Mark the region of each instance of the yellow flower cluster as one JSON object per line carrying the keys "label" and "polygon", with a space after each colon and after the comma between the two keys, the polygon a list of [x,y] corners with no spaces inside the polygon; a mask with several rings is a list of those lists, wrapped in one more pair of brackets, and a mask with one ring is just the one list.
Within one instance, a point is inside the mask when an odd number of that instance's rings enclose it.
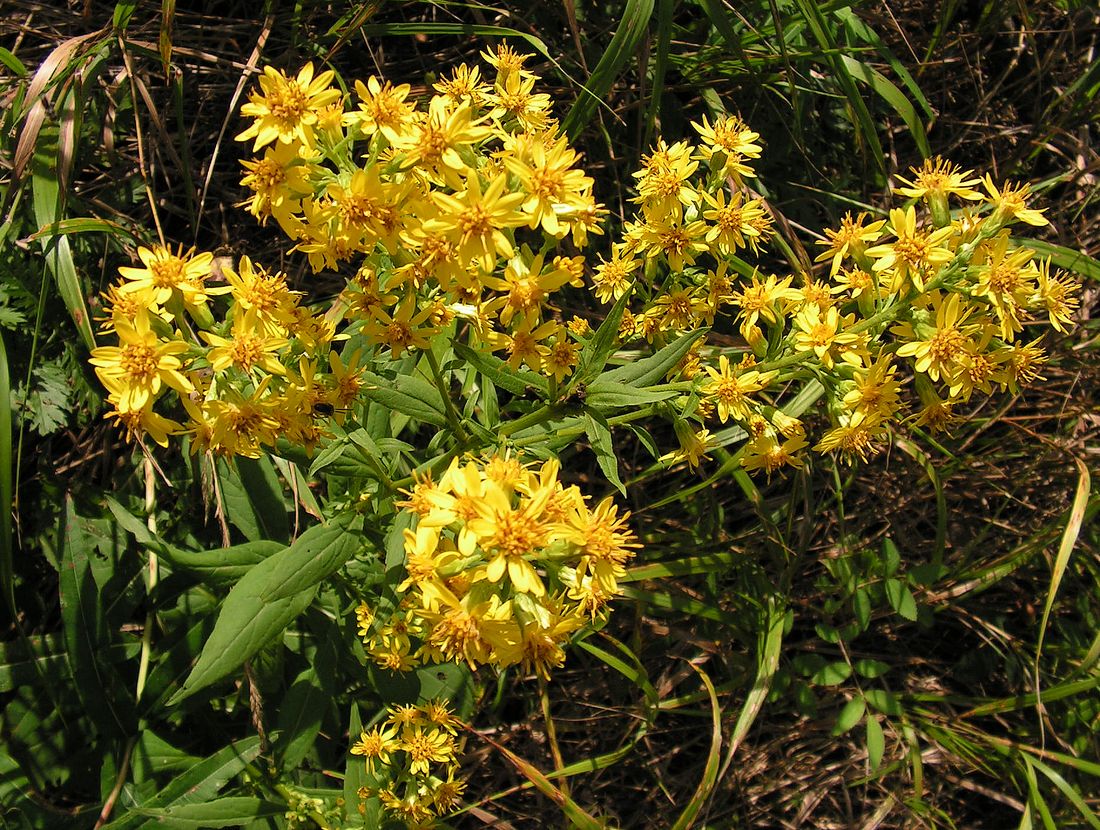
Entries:
{"label": "yellow flower cluster", "polygon": [[373,76],[355,83],[355,98],[347,101],[332,87],[333,73],[316,74],[309,64],[294,78],[268,67],[244,113],[255,120],[237,139],[250,140],[264,155],[247,163],[243,184],[254,192],[246,205],[261,221],[272,216],[316,270],[336,269],[351,260],[355,274],[336,304],[333,317],[398,357],[407,349],[421,349],[456,316],[466,320],[471,345],[502,352],[514,369],[523,365],[561,380],[573,372],[579,349],[579,338],[553,317],[552,294],[565,284],[582,285],[584,257],[552,254],[566,238],[580,249],[599,228],[603,211],[592,198],[593,180],[577,167],[579,160],[550,113],[550,96],[533,91],[537,77],[524,68],[525,57],[504,46],[485,56],[496,76],[490,81],[477,66],[462,65],[434,86],[436,94],[422,104],[410,100],[410,85],[394,86]]}
{"label": "yellow flower cluster", "polygon": [[369,785],[359,789],[360,809],[365,812],[365,799],[377,796],[386,818],[399,821],[412,828],[428,828],[436,825],[436,819],[455,811],[466,785],[465,781],[456,777],[459,768],[457,730],[459,723],[444,701],[433,701],[422,706],[406,705],[390,707],[385,720],[368,730],[364,730],[350,749],[351,754],[363,757]]}
{"label": "yellow flower cluster", "polygon": [[407,670],[421,664],[451,661],[502,667],[518,664],[544,678],[564,661],[563,646],[575,630],[604,613],[608,602],[619,593],[618,582],[638,543],[609,497],[592,508],[576,486],[563,487],[559,479],[559,462],[549,460],[536,469],[521,464],[514,458],[496,456],[486,461],[454,461],[436,484],[428,477],[417,483],[402,506],[417,517],[416,528],[404,530],[406,580],[396,587],[401,603],[392,615],[377,619],[368,605],[359,606],[359,630],[369,654],[379,665],[392,670]]}
{"label": "yellow flower cluster", "polygon": [[[1009,224],[1046,225],[1042,212],[1028,206],[1028,185],[1000,186],[936,157],[913,169],[898,192],[911,200],[882,219],[848,215],[838,229],[826,231],[818,261],[829,270],[825,279],[764,276],[732,277],[746,270],[735,255],[740,248],[755,248],[769,235],[767,215],[760,201],[748,198],[740,177],[752,173],[746,162],[759,153],[755,135],[730,118],[728,126],[694,125],[705,141],[702,146],[660,144],[637,175],[641,219],[627,224],[623,239],[595,276],[597,295],[606,302],[620,294],[643,267],[647,278],[638,282],[646,306],[640,313],[624,315],[623,339],[640,334],[652,340],[713,323],[718,312],[729,311],[745,344],[738,365],[720,354],[716,366],[700,364],[698,349],[678,368],[682,378],[695,378],[699,401],[692,400],[684,417],[738,423],[749,434],[741,464],[770,473],[785,465],[800,466],[808,443],[804,426],[763,396],[793,380],[815,378],[825,385],[831,425],[813,449],[866,459],[890,427],[904,418],[936,430],[949,425],[953,409],[979,394],[1016,389],[1037,378],[1045,356],[1037,338],[1024,343],[1019,337],[1026,325],[1046,325],[1063,332],[1071,325],[1079,288],[1070,278],[1010,239]],[[695,463],[706,453],[709,431],[685,428],[678,422],[681,450],[672,457]],[[920,405],[912,412],[902,392],[908,363]],[[742,223],[736,234],[725,234],[723,209],[735,209]],[[720,153],[710,133],[727,136]],[[660,291],[648,294],[643,284],[661,284]]]}
{"label": "yellow flower cluster", "polygon": [[[128,428],[130,436],[147,436],[165,446],[169,435],[189,435],[192,450],[255,457],[280,438],[311,448],[322,435],[323,422],[355,401],[361,387],[354,355],[347,364],[330,347],[335,336],[332,322],[300,305],[300,294],[289,289],[283,274],[270,274],[243,257],[236,269],[222,269],[227,285],[208,285],[213,254],[175,251],[158,246],[138,249],[143,268],[120,268],[122,281],[108,290],[103,330],[117,335],[118,345],[95,348],[90,361],[108,392],[113,416]],[[153,407],[171,388],[187,416],[185,424],[169,418]],[[223,321],[216,320],[210,305],[220,295],[228,296],[229,306]]]}

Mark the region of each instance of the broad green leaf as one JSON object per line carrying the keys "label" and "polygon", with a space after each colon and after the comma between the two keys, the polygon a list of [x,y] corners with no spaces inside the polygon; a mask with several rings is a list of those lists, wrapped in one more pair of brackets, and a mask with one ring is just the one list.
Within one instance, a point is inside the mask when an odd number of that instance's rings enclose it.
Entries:
{"label": "broad green leaf", "polygon": [[269,458],[254,459],[238,458],[234,459],[218,459],[216,466],[226,517],[249,541],[272,540],[287,543],[289,539],[289,527],[286,508],[282,498],[281,488]]}
{"label": "broad green leaf", "polygon": [[900,566],[900,554],[895,543],[888,537],[884,537],[881,548],[882,554],[882,564],[884,576],[891,577],[896,574]]}
{"label": "broad green leaf", "polygon": [[277,727],[279,736],[272,747],[280,769],[289,770],[295,769],[312,747],[321,726],[326,709],[335,693],[333,672],[336,660],[336,630],[334,625],[331,635],[320,639],[313,664],[299,673],[284,696],[279,708]]}
{"label": "broad green leaf", "polygon": [[855,661],[854,666],[856,673],[865,678],[874,679],[882,676],[888,672],[891,668],[889,664],[884,662],[868,658],[864,658]]}
{"label": "broad green leaf", "polygon": [[585,418],[585,430],[591,446],[596,455],[600,467],[606,477],[622,494],[626,496],[626,490],[619,476],[616,456],[609,426],[605,418],[601,415],[586,409]]}
{"label": "broad green leaf", "polygon": [[891,692],[879,689],[873,689],[865,691],[864,695],[868,703],[874,708],[884,714],[894,717],[900,717],[902,713],[901,707],[896,696]]}
{"label": "broad green leaf", "polygon": [[918,615],[915,599],[903,581],[899,579],[891,578],[884,581],[884,587],[887,598],[891,606],[899,615],[908,620],[915,621]]}
{"label": "broad green leaf", "polygon": [[132,750],[131,761],[136,783],[167,773],[188,769],[203,760],[177,748],[156,734],[150,729],[145,729]]}
{"label": "broad green leaf", "polygon": [[421,397],[424,388],[407,377],[403,376],[394,381],[369,372],[363,372],[362,379],[366,385],[361,392],[365,397],[380,404],[390,410],[438,427],[446,427],[447,421],[436,389],[434,397],[438,403],[428,403]]}
{"label": "broad green leaf", "polygon": [[310,604],[320,582],[339,568],[364,545],[361,516],[349,512],[306,531],[294,544],[253,567],[234,587],[226,598],[212,633],[184,686],[168,703],[173,705],[228,675],[275,638]]}
{"label": "broad green leaf", "polygon": [[871,614],[871,602],[869,592],[864,588],[859,588],[852,594],[852,605],[854,615],[862,630],[866,630],[870,622]]}
{"label": "broad green leaf", "polygon": [[455,354],[498,387],[519,396],[528,396],[533,391],[538,393],[540,397],[545,399],[548,394],[548,383],[545,377],[529,371],[516,371],[511,369],[506,362],[493,355],[478,351],[456,341],[453,345]]}
{"label": "broad green leaf", "polygon": [[664,380],[669,371],[679,363],[698,339],[706,334],[709,329],[700,329],[684,334],[652,355],[636,360],[605,373],[599,379],[600,383],[607,382],[622,383],[637,387],[650,386]]}
{"label": "broad green leaf", "polygon": [[281,815],[287,811],[287,805],[252,797],[232,796],[196,804],[183,804],[162,808],[134,808],[132,812],[155,819],[154,826],[176,830],[202,830],[206,828],[238,827],[257,818]]}
{"label": "broad green leaf", "polygon": [[863,718],[866,708],[865,700],[861,697],[856,697],[847,701],[839,714],[831,732],[832,736],[838,736],[850,730]]}
{"label": "broad green leaf", "polygon": [[883,731],[875,716],[869,715],[866,719],[866,741],[868,753],[869,766],[872,773],[877,771],[881,763],[884,752],[884,736]]}
{"label": "broad green leaf", "polygon": [[839,685],[848,679],[852,673],[852,668],[848,663],[841,661],[836,661],[827,664],[810,678],[816,685],[832,686]]}
{"label": "broad green leaf", "polygon": [[[188,804],[201,804],[211,801],[228,781],[238,774],[259,755],[261,744],[259,737],[251,737],[227,746],[205,759],[195,764],[179,775],[141,806],[146,809]],[[128,830],[153,823],[146,816],[130,811],[104,826],[103,830]]]}
{"label": "broad green leaf", "polygon": [[671,389],[651,389],[639,388],[623,383],[610,381],[602,377],[587,386],[585,404],[598,410],[622,407],[635,407],[671,398],[681,393]]}
{"label": "broad green leaf", "polygon": [[90,559],[97,555],[94,537],[85,526],[86,520],[77,515],[71,494],[66,494],[58,541],[62,549],[60,580],[61,613],[66,649],[77,692],[88,714],[99,729],[110,735],[126,735],[133,732],[135,725],[132,694],[123,686],[121,679],[110,664],[103,660],[103,651],[111,646],[111,633],[104,614],[104,600],[92,574]]}

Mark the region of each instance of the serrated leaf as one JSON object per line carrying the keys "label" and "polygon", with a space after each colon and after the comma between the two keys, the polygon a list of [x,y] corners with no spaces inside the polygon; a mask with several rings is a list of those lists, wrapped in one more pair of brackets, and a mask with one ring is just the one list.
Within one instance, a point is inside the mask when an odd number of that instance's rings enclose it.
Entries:
{"label": "serrated leaf", "polygon": [[838,736],[850,730],[863,718],[866,708],[866,703],[862,697],[856,697],[847,701],[839,714],[831,732],[832,736]]}
{"label": "serrated leaf", "polygon": [[908,620],[915,621],[918,615],[915,599],[903,581],[899,579],[891,578],[884,581],[884,587],[887,598],[891,606],[899,615]]}
{"label": "serrated leaf", "polygon": [[235,585],[226,598],[211,635],[183,687],[168,703],[174,705],[231,673],[268,643],[275,639],[311,602],[320,582],[334,572],[364,545],[361,516],[349,512],[308,530],[292,545],[255,566]]}
{"label": "serrated leaf", "polygon": [[866,740],[869,764],[871,772],[877,771],[881,763],[884,752],[884,736],[883,731],[876,717],[868,716],[866,720]]}
{"label": "serrated leaf", "polygon": [[602,415],[586,410],[585,415],[585,430],[591,446],[596,455],[600,467],[607,479],[625,496],[627,491],[619,476],[611,433],[606,420]]}
{"label": "serrated leaf", "polygon": [[881,548],[883,575],[890,578],[896,574],[900,566],[900,554],[895,544],[891,538],[884,537]]}

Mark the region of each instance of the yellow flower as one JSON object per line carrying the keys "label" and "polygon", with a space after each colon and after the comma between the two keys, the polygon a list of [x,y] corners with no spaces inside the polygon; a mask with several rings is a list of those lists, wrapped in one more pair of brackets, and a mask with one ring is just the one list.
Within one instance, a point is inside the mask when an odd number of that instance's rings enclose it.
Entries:
{"label": "yellow flower", "polygon": [[251,94],[249,103],[242,106],[241,114],[255,118],[252,125],[235,137],[241,142],[255,137],[253,152],[274,141],[286,144],[297,141],[309,149],[313,146],[314,126],[317,122],[319,112],[340,98],[340,91],[329,87],[335,73],[331,70],[323,72],[315,77],[312,63],[307,63],[294,79],[268,65],[259,81],[261,92]]}
{"label": "yellow flower", "polygon": [[368,78],[366,85],[361,81],[355,81],[355,90],[360,100],[358,110],[347,114],[344,120],[350,124],[356,124],[365,135],[371,136],[379,132],[392,146],[400,141],[414,121],[414,107],[405,101],[411,89],[410,85],[404,84],[395,87],[389,82],[382,83],[373,75]]}
{"label": "yellow flower", "polygon": [[715,196],[708,193],[703,194],[704,201],[713,208],[702,212],[703,217],[714,223],[707,231],[706,238],[712,249],[721,254],[734,254],[747,245],[755,253],[759,253],[759,245],[771,235],[772,219],[759,199],[752,199],[746,202],[740,192],[735,192],[727,203],[725,190],[719,190]]}
{"label": "yellow flower", "polygon": [[1058,270],[1051,276],[1049,259],[1038,264],[1037,285],[1035,292],[1029,301],[1029,305],[1046,311],[1051,326],[1060,332],[1067,332],[1074,324],[1071,315],[1078,309],[1080,285],[1074,281],[1064,271]]}
{"label": "yellow flower", "polygon": [[867,244],[876,242],[887,220],[877,220],[866,225],[864,223],[869,214],[861,211],[854,219],[849,211],[843,218],[839,230],[828,229],[824,231],[826,240],[818,240],[817,244],[825,246],[825,250],[815,258],[815,262],[830,261],[829,277],[835,277],[845,257],[850,257],[856,260],[858,264],[864,253]]}
{"label": "yellow flower", "polygon": [[900,324],[892,329],[895,334],[908,340],[896,351],[899,356],[916,358],[915,371],[926,373],[933,381],[938,381],[941,377],[950,378],[959,366],[959,360],[966,350],[973,336],[979,332],[981,325],[966,322],[974,312],[973,306],[964,303],[959,294],[951,293],[945,301],[941,292],[936,292],[929,298],[935,313],[934,324],[923,326],[924,334],[920,333],[921,327],[915,328],[909,324]]}
{"label": "yellow flower", "polygon": [[180,340],[161,341],[150,326],[150,314],[143,310],[131,322],[120,320],[114,326],[121,345],[94,348],[89,362],[96,367],[96,373],[110,392],[110,399],[120,413],[136,412],[149,406],[165,384],[185,396],[194,390],[192,384],[180,371],[182,364],[177,355],[188,351],[188,345]]}
{"label": "yellow flower", "polygon": [[461,154],[467,146],[486,140],[492,133],[491,128],[474,120],[473,112],[467,103],[450,110],[442,96],[431,99],[427,113],[418,113],[414,124],[395,140],[395,147],[401,153],[405,165],[413,166],[453,187],[459,187],[460,178],[457,174],[470,174],[468,167]]}
{"label": "yellow flower", "polygon": [[408,755],[411,762],[410,771],[413,775],[428,774],[432,763],[444,764],[454,761],[456,750],[453,737],[445,732],[435,728],[415,725],[403,729],[400,736],[400,749]]}
{"label": "yellow flower", "polygon": [[737,116],[727,116],[716,119],[712,126],[704,115],[701,123],[692,122],[692,126],[699,134],[704,143],[698,148],[698,157],[715,164],[721,164],[719,168],[724,176],[729,176],[739,183],[743,177],[754,175],[752,167],[744,160],[760,158],[762,147],[756,143],[760,138],[759,134],[753,131]]}
{"label": "yellow flower", "polygon": [[802,351],[813,351],[817,358],[826,369],[833,369],[836,357],[848,363],[860,364],[862,354],[866,352],[867,335],[844,332],[845,326],[852,326],[856,320],[854,314],[842,318],[835,306],[822,313],[818,305],[809,303],[794,318],[796,330],[795,339],[795,347]]}
{"label": "yellow flower", "polygon": [[533,132],[547,129],[550,125],[550,112],[551,104],[550,95],[543,93],[534,93],[533,89],[536,78],[532,76],[525,77],[518,73],[510,73],[503,77],[499,76],[492,92],[485,93],[485,102],[493,108],[488,115],[497,122],[507,122],[514,119],[520,129]]}
{"label": "yellow flower", "polygon": [[483,272],[490,274],[498,257],[511,258],[514,254],[513,245],[503,230],[527,224],[527,218],[516,209],[526,200],[523,193],[506,193],[507,176],[502,174],[495,177],[483,193],[478,175],[474,174],[466,178],[466,189],[456,194],[432,193],[432,200],[440,211],[438,217],[425,223],[426,229],[443,232],[455,243],[459,255],[464,261],[475,260]]}
{"label": "yellow flower", "polygon": [[801,452],[808,445],[804,435],[794,435],[781,442],[778,437],[769,431],[747,443],[740,464],[747,470],[752,471],[763,470],[769,477],[776,470],[785,466],[803,468]]}
{"label": "yellow flower", "polygon": [[241,204],[264,225],[268,216],[274,216],[285,231],[289,226],[289,216],[301,209],[301,200],[311,194],[312,188],[309,182],[310,165],[301,158],[298,144],[277,143],[274,147],[266,147],[263,159],[241,162],[247,173],[241,180],[241,185],[253,191],[253,196]]}
{"label": "yellow flower", "polygon": [[389,766],[392,753],[404,747],[397,739],[397,729],[389,725],[384,727],[377,726],[368,731],[362,731],[359,738],[350,749],[350,754],[364,756],[367,773],[373,773],[376,763],[382,766]]}
{"label": "yellow flower", "polygon": [[404,351],[413,348],[423,350],[429,346],[431,338],[439,332],[436,328],[430,325],[431,307],[417,311],[417,297],[410,292],[401,301],[392,315],[379,306],[371,309],[371,319],[364,325],[362,332],[371,341],[389,347],[394,358],[400,357]]}
{"label": "yellow flower", "polygon": [[710,379],[700,390],[703,395],[713,399],[716,404],[720,421],[724,423],[731,418],[741,421],[747,420],[751,412],[752,402],[750,395],[765,388],[776,377],[774,372],[762,373],[756,370],[736,371],[732,368],[727,355],[720,355],[718,370],[708,366],[704,368]]}
{"label": "yellow flower", "polygon": [[224,293],[226,289],[207,289],[203,283],[210,272],[213,254],[206,252],[194,255],[194,248],[184,253],[181,249],[175,253],[165,246],[156,245],[151,248],[138,247],[138,255],[143,264],[143,268],[119,267],[119,273],[127,281],[117,289],[122,294],[136,294],[147,304],[165,307],[174,296],[182,300],[184,306],[193,309],[207,302],[208,296],[212,294]]}
{"label": "yellow flower", "polygon": [[651,155],[643,156],[641,169],[632,174],[638,181],[638,196],[633,200],[641,203],[647,215],[666,217],[671,224],[680,224],[684,206],[695,205],[701,196],[690,180],[699,164],[691,158],[691,146],[682,141],[670,146],[660,139]]}
{"label": "yellow flower", "polygon": [[220,373],[233,366],[249,374],[256,366],[272,374],[284,375],[287,370],[277,358],[277,353],[286,346],[288,341],[282,337],[272,337],[265,332],[260,324],[257,310],[250,309],[236,316],[233,322],[231,339],[201,331],[201,336],[212,346],[207,356],[215,373]]}
{"label": "yellow flower", "polygon": [[912,181],[900,176],[896,177],[905,187],[898,188],[898,193],[908,197],[919,198],[923,197],[930,202],[941,199],[945,200],[947,196],[954,195],[962,199],[974,201],[983,199],[982,194],[972,187],[980,183],[979,178],[972,178],[973,172],[969,170],[963,171],[957,165],[937,156],[925,160],[919,168],[911,166],[910,171],[913,175]]}
{"label": "yellow flower", "polygon": [[881,419],[877,414],[867,415],[862,412],[848,412],[840,416],[838,425],[826,432],[814,449],[821,453],[837,451],[850,463],[857,457],[864,462],[876,452],[874,442],[885,433],[886,429]]}
{"label": "yellow flower", "polygon": [[891,209],[889,231],[897,237],[895,241],[875,246],[866,251],[866,255],[875,260],[873,267],[875,272],[889,271],[893,276],[891,291],[900,291],[908,279],[920,291],[924,290],[924,280],[934,269],[950,261],[954,255],[945,245],[955,233],[951,227],[941,228],[930,232],[917,229],[915,209],[910,205],[907,209]]}
{"label": "yellow flower", "polygon": [[987,192],[989,203],[995,208],[990,221],[997,227],[1016,220],[1038,227],[1049,224],[1042,211],[1027,207],[1027,201],[1030,196],[1030,185],[1026,183],[1015,184],[1006,183],[998,190],[990,175],[986,174],[982,179],[983,186]]}

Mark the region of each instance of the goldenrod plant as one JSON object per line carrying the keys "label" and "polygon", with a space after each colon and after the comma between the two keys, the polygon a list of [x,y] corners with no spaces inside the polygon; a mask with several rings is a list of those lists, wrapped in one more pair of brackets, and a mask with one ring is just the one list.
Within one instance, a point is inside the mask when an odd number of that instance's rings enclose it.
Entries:
{"label": "goldenrod plant", "polygon": [[[286,457],[323,471],[356,456],[360,466],[319,507],[332,526],[363,540],[343,545],[332,566],[380,555],[371,538],[389,538],[385,580],[361,586],[353,620],[366,658],[390,675],[448,663],[499,672],[512,666],[550,682],[573,638],[604,623],[640,543],[612,497],[594,502],[568,475],[566,443],[586,434],[606,477],[621,489],[609,425],[645,415],[669,418],[679,439],[660,463],[700,465],[708,452],[711,426],[740,426],[739,465],[766,474],[807,465],[811,451],[864,462],[907,424],[947,430],[958,406],[1036,381],[1046,360],[1038,328],[1067,329],[1077,306],[1078,284],[1010,236],[1014,230],[1047,224],[1024,185],[998,183],[935,157],[898,180],[900,205],[878,220],[861,211],[822,235],[819,273],[765,273],[742,258],[761,255],[774,234],[772,213],[752,186],[762,138],[736,115],[693,122],[694,140],[658,141],[633,177],[634,214],[600,253],[606,212],[523,55],[504,45],[440,79],[427,101],[373,74],[346,95],[310,63],[293,75],[267,66],[242,112],[252,123],[236,137],[261,155],[244,163],[245,208],[263,223],[272,218],[314,272],[343,274],[347,285],[331,300],[317,304],[246,254],[215,283],[210,252],[140,248],[141,267],[125,267],[107,295],[101,330],[119,343],[94,349],[91,359],[117,419],[135,441],[180,442],[208,459]],[[396,706],[349,748],[366,763],[358,804],[411,827],[427,827],[460,804],[456,719],[440,701]],[[249,658],[262,641],[226,658],[217,627],[181,694],[192,695]],[[608,310],[602,318],[566,315],[565,291],[589,289]],[[822,406],[794,412],[789,403],[808,387]],[[706,336],[717,325],[737,333],[737,344],[720,346]],[[808,415],[825,416],[812,435]]]}

